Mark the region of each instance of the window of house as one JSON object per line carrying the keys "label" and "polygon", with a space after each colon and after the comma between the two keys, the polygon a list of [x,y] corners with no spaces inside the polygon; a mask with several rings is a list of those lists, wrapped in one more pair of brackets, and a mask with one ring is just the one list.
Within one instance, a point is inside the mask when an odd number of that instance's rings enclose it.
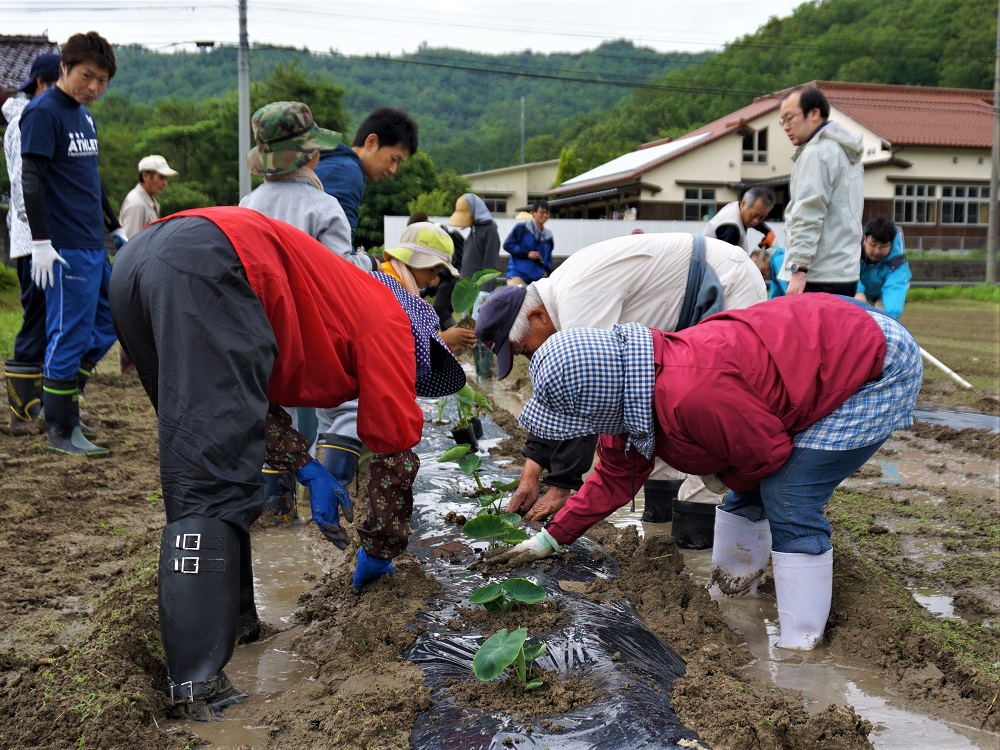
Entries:
{"label": "window of house", "polygon": [[716,214],[715,188],[685,188],[684,221],[706,221]]}
{"label": "window of house", "polygon": [[943,185],[941,193],[941,224],[988,224],[989,202],[989,186]]}
{"label": "window of house", "polygon": [[894,221],[898,224],[933,224],[936,220],[936,185],[918,184],[897,184],[895,188],[894,209]]}
{"label": "window of house", "polygon": [[767,163],[767,129],[765,128],[754,132],[743,135],[743,154],[742,161],[745,163]]}
{"label": "window of house", "polygon": [[495,215],[504,215],[507,211],[507,197],[499,197],[483,196],[483,202],[491,213]]}

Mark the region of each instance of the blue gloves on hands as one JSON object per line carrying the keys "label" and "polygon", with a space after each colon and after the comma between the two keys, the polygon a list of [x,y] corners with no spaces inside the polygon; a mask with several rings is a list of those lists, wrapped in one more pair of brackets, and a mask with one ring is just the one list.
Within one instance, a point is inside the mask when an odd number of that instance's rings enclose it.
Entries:
{"label": "blue gloves on hands", "polygon": [[128,240],[128,238],[123,228],[119,227],[111,232],[111,236],[116,249],[116,251],[125,245]]}
{"label": "blue gloves on hands", "polygon": [[352,580],[352,586],[358,592],[366,585],[384,575],[394,573],[394,568],[390,559],[384,559],[369,557],[363,548],[359,548],[357,554],[357,565]]}
{"label": "blue gloves on hands", "polygon": [[348,541],[347,535],[339,525],[339,511],[343,512],[345,519],[349,522],[353,521],[353,509],[349,494],[342,484],[329,473],[318,460],[313,459],[299,470],[296,476],[298,481],[309,489],[310,493],[312,514],[313,520],[326,538],[341,550],[346,548]]}

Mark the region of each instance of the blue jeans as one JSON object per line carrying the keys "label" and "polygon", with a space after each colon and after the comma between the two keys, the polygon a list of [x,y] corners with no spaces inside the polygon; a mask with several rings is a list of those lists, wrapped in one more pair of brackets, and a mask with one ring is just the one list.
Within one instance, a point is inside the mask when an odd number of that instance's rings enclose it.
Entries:
{"label": "blue jeans", "polygon": [[861,467],[882,446],[883,441],[846,451],[794,448],[792,454],[778,472],[766,478],[755,489],[745,492],[731,491],[725,496],[722,509],[753,521],[767,519],[770,525],[773,551],[787,553],[821,554],[831,549],[831,527],[824,514],[825,507],[837,486]]}
{"label": "blue jeans", "polygon": [[116,338],[108,301],[108,286],[111,274],[111,264],[105,249],[59,249],[59,254],[71,265],[68,272],[59,263],[53,266],[55,285],[46,290],[46,328],[48,340],[43,370],[44,377],[75,381],[82,360],[99,361],[115,342]]}

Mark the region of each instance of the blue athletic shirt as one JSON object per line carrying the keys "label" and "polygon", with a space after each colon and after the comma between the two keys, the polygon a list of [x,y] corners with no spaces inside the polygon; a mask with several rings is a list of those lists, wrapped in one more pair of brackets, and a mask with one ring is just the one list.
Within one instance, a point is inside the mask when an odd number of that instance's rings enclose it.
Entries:
{"label": "blue athletic shirt", "polygon": [[47,158],[49,162],[44,183],[47,227],[53,247],[72,249],[95,249],[104,247],[104,231],[101,184],[98,163],[98,144],[96,127],[90,111],[55,86],[33,98],[23,112],[20,121],[22,155],[33,155]]}
{"label": "blue athletic shirt", "polygon": [[335,150],[321,152],[319,161],[314,170],[322,183],[324,191],[338,200],[344,211],[351,229],[352,244],[356,244],[357,228],[359,217],[359,208],[365,192],[365,181],[361,159],[350,146],[340,143]]}

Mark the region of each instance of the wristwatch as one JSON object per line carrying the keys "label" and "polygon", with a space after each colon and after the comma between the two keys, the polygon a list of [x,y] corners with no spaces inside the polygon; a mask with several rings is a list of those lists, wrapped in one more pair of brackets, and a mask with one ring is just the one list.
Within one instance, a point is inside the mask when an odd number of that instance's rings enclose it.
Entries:
{"label": "wristwatch", "polygon": [[808,267],[796,263],[792,263],[789,268],[790,273],[794,274],[799,272],[806,273],[808,272]]}

